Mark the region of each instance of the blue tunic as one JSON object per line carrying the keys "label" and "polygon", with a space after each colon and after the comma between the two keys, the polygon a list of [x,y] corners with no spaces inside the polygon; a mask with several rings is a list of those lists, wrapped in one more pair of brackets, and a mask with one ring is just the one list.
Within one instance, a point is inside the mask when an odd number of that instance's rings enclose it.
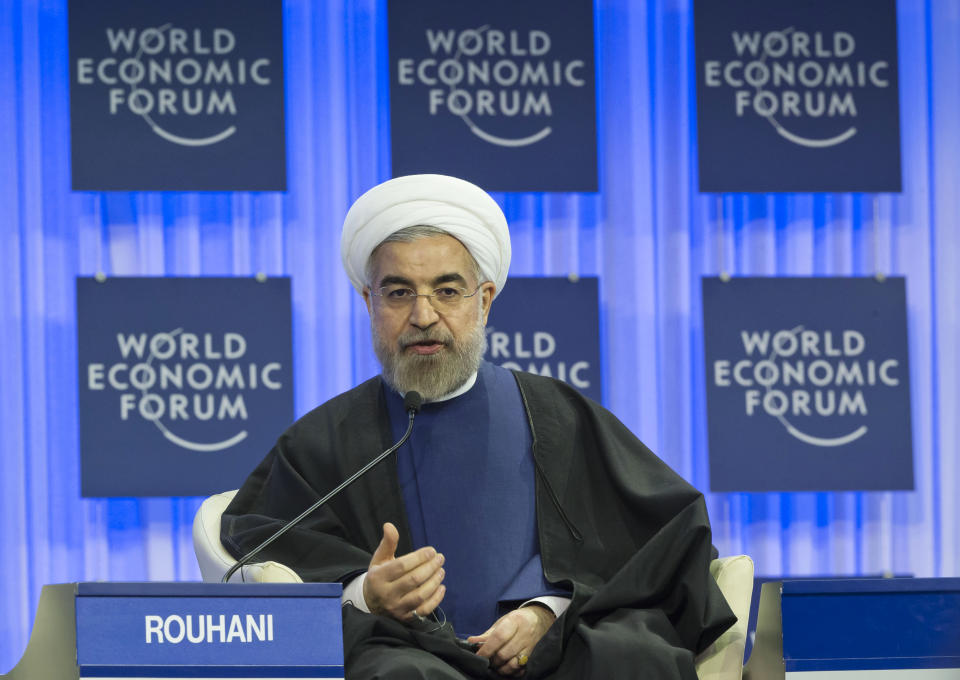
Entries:
{"label": "blue tunic", "polygon": [[[498,603],[521,601],[542,595],[561,593],[543,578],[537,535],[535,500],[535,480],[531,435],[518,386],[510,371],[482,362],[475,385],[464,394],[444,402],[426,403],[416,417],[411,438],[397,453],[398,476],[415,550],[429,544],[445,555],[447,593],[440,607],[460,635],[482,633],[500,616]],[[408,426],[401,395],[386,389],[392,431],[398,439]]]}

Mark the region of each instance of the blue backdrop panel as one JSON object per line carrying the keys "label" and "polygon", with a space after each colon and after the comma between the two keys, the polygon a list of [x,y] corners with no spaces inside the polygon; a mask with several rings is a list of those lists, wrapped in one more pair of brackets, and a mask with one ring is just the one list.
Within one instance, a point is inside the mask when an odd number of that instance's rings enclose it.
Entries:
{"label": "blue backdrop panel", "polygon": [[589,0],[488,0],[484,2],[450,2],[446,0],[389,0],[389,49],[392,174],[439,173],[462,177],[492,191],[597,191],[596,105],[593,3]]}
{"label": "blue backdrop panel", "polygon": [[705,192],[828,191],[897,191],[901,190],[897,19],[896,0],[804,0],[737,0],[733,2],[695,0],[697,111],[700,190]]}
{"label": "blue backdrop panel", "polygon": [[485,358],[493,363],[515,370],[522,370],[559,379],[575,387],[583,394],[599,402],[602,398],[601,367],[599,332],[598,281],[595,277],[572,280],[566,277],[511,277],[493,305],[487,325],[488,348]]}
{"label": "blue backdrop panel", "polygon": [[81,484],[83,496],[194,496],[237,488],[293,418],[293,377],[289,278],[257,280],[252,278],[121,277],[103,280],[77,278]]}
{"label": "blue backdrop panel", "polygon": [[913,472],[905,279],[901,278],[787,278],[745,277],[725,281],[719,278],[703,278],[704,335],[711,491],[912,490]]}
{"label": "blue backdrop panel", "polygon": [[170,0],[159,4],[148,0],[69,0],[69,21],[72,187],[81,190],[285,190],[286,182],[282,9],[280,4],[271,0]]}

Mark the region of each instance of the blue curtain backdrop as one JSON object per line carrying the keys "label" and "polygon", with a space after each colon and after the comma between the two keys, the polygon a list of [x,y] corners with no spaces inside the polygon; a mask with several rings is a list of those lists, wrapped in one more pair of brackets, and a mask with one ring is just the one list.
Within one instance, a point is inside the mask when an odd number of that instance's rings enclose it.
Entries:
{"label": "blue curtain backdrop", "polygon": [[[720,553],[749,553],[761,574],[858,574],[888,572],[960,577],[960,513],[958,507],[960,428],[960,272],[960,4],[954,0],[901,0],[898,7],[904,191],[899,195],[699,195],[697,190],[691,0],[601,1],[597,9],[600,193],[497,195],[511,224],[515,250],[512,275],[598,275],[601,281],[605,403],[673,467],[702,489],[708,483],[699,277],[724,271],[747,275],[871,275],[877,272],[907,276],[917,491],[892,493],[707,494]],[[72,193],[70,187],[66,1],[62,0],[0,0],[0,556],[0,672],[15,664],[26,644],[39,591],[44,583],[92,580],[198,580],[191,542],[191,521],[200,499],[80,499],[78,437],[75,275],[292,275],[297,415],[376,372],[364,308],[341,271],[338,253],[339,225],[352,199],[389,175],[385,3],[377,2],[287,0],[284,4],[289,188],[288,193]]]}

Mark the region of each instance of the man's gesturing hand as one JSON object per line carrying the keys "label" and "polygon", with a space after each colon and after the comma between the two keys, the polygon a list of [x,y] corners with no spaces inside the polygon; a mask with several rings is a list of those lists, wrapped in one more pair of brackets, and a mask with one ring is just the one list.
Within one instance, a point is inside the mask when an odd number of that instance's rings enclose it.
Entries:
{"label": "man's gesturing hand", "polygon": [[425,547],[397,558],[395,554],[399,540],[399,532],[391,522],[383,525],[383,537],[372,557],[363,586],[363,596],[369,610],[375,614],[390,616],[399,620],[409,620],[415,613],[421,616],[429,615],[439,604],[445,595],[445,586],[441,584],[445,574],[443,567],[444,557],[431,547]]}
{"label": "man's gesturing hand", "polygon": [[554,614],[547,608],[537,605],[531,605],[514,610],[500,618],[483,634],[468,638],[469,642],[481,643],[481,647],[477,650],[477,654],[490,659],[491,666],[500,674],[510,676],[522,674],[523,670],[520,660],[526,663],[525,657],[529,655],[555,619]]}

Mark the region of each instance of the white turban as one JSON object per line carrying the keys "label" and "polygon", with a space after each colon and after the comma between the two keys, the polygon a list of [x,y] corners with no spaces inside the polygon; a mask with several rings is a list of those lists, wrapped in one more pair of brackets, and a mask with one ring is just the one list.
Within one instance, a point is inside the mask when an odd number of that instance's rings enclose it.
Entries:
{"label": "white turban", "polygon": [[485,280],[494,282],[498,294],[505,284],[511,258],[511,247],[506,218],[497,203],[482,189],[462,179],[441,175],[422,174],[394,178],[372,188],[355,201],[345,218],[341,239],[341,256],[344,268],[355,289],[360,292],[366,284],[366,264],[373,250],[390,235],[403,228],[420,225],[434,226],[447,232],[461,242],[475,259]]}

